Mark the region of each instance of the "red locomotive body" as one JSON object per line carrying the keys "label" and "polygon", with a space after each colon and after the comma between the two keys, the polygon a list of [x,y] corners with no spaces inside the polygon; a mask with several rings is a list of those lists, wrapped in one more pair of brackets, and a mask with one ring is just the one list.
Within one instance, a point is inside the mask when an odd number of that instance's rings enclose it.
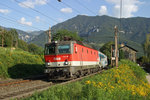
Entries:
{"label": "red locomotive body", "polygon": [[100,60],[98,55],[98,51],[93,49],[79,44],[75,41],[55,41],[55,42],[48,44],[45,45],[45,58],[46,66],[45,73],[48,74],[49,78],[53,79],[56,78],[64,77],[65,78],[72,78],[81,76],[96,71],[100,69],[100,65],[99,64]]}

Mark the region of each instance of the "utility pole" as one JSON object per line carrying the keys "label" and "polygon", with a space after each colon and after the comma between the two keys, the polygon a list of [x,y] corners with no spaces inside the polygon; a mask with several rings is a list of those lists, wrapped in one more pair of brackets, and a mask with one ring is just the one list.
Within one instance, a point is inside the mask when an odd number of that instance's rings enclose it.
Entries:
{"label": "utility pole", "polygon": [[118,30],[116,25],[114,28],[115,32],[115,58],[116,66],[118,69],[118,45],[117,38],[117,34]]}
{"label": "utility pole", "polygon": [[49,39],[48,38],[48,43],[51,43],[51,27],[49,27],[48,35]]}

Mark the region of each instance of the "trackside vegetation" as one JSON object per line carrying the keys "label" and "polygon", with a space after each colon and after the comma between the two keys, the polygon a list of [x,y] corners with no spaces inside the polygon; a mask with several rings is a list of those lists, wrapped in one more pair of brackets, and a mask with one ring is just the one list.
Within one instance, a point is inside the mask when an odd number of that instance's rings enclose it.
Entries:
{"label": "trackside vegetation", "polygon": [[145,75],[146,77],[146,74],[144,70],[139,66],[137,64],[127,60],[121,60],[120,63],[119,68],[114,68],[107,70],[100,74],[90,77],[86,78],[81,81],[76,82],[65,85],[58,85],[50,87],[49,89],[44,91],[40,93],[36,93],[32,96],[24,100],[149,100],[150,98],[150,86],[147,81]]}
{"label": "trackside vegetation", "polygon": [[32,54],[26,51],[24,51],[20,49],[14,49],[16,50],[9,48],[1,48],[0,46],[0,78],[22,78],[27,77],[33,75],[40,75],[38,74],[43,73],[44,67],[43,68],[44,62],[42,56]]}

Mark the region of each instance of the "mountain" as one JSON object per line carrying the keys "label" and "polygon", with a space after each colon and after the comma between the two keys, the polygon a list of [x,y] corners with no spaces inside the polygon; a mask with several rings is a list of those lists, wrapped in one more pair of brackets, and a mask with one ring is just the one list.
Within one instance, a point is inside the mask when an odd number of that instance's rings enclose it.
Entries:
{"label": "mountain", "polygon": [[34,36],[36,37],[27,43],[33,43],[39,46],[44,47],[45,43],[47,43],[48,39],[48,34],[47,36],[46,32],[42,32],[40,35]]}
{"label": "mountain", "polygon": [[[129,45],[133,47],[138,50],[138,51],[143,52],[141,43],[142,44],[145,40],[146,34],[148,34],[150,31],[150,18],[139,17],[127,18],[122,18],[121,20],[118,18],[116,18],[104,15],[105,16],[89,16],[79,15],[66,21],[58,24],[52,27],[53,32],[51,33],[55,33],[57,30],[62,29],[66,29],[68,30],[77,32],[77,34],[78,34],[85,39],[85,42],[90,43],[91,43],[96,46],[96,45],[100,45],[105,43],[109,41],[114,41],[114,27],[115,25],[118,26],[119,31],[118,32],[118,37],[119,43],[122,42],[124,42]],[[33,42],[38,45],[40,42],[40,46],[44,46],[45,43],[46,42],[45,37],[47,37],[46,34],[43,33],[35,39],[29,42]],[[99,48],[98,46],[97,49]],[[121,29],[120,27],[121,25]],[[44,44],[42,44],[43,42]]]}
{"label": "mountain", "polygon": [[[17,31],[19,38],[19,39],[23,40],[27,42],[32,40],[35,36],[24,31],[18,29],[14,29]],[[9,30],[13,29],[15,28],[9,28],[1,26],[0,27],[1,27],[7,30],[7,31],[11,31]]]}
{"label": "mountain", "polygon": [[[61,29],[67,29],[72,31],[76,31],[80,36],[88,38],[87,37],[88,35],[89,41],[93,41],[93,37],[94,38],[94,42],[101,42],[106,40],[106,42],[108,38],[108,41],[110,37],[114,36],[114,26],[117,25],[121,32],[120,34],[120,38],[125,39],[131,40],[135,42],[142,43],[144,42],[146,34],[150,32],[150,18],[137,17],[131,18],[122,18],[121,20],[117,18],[112,17],[104,15],[105,16],[87,16],[79,15],[62,23],[56,25],[51,28],[55,31]],[[120,27],[120,20],[121,22],[121,30]],[[103,40],[100,40],[101,39]]]}
{"label": "mountain", "polygon": [[41,31],[36,31],[26,32],[29,33],[31,35],[35,35],[35,36],[39,35],[45,31],[39,30]]}

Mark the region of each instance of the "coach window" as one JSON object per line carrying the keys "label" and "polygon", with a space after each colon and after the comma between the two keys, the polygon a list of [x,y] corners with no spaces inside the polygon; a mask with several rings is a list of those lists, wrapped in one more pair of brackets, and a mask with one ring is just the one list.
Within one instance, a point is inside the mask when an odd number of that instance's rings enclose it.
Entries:
{"label": "coach window", "polygon": [[92,55],[92,50],[91,53]]}
{"label": "coach window", "polygon": [[82,47],[82,51],[83,53],[83,49]]}
{"label": "coach window", "polygon": [[88,55],[88,51],[87,49],[87,53]]}

